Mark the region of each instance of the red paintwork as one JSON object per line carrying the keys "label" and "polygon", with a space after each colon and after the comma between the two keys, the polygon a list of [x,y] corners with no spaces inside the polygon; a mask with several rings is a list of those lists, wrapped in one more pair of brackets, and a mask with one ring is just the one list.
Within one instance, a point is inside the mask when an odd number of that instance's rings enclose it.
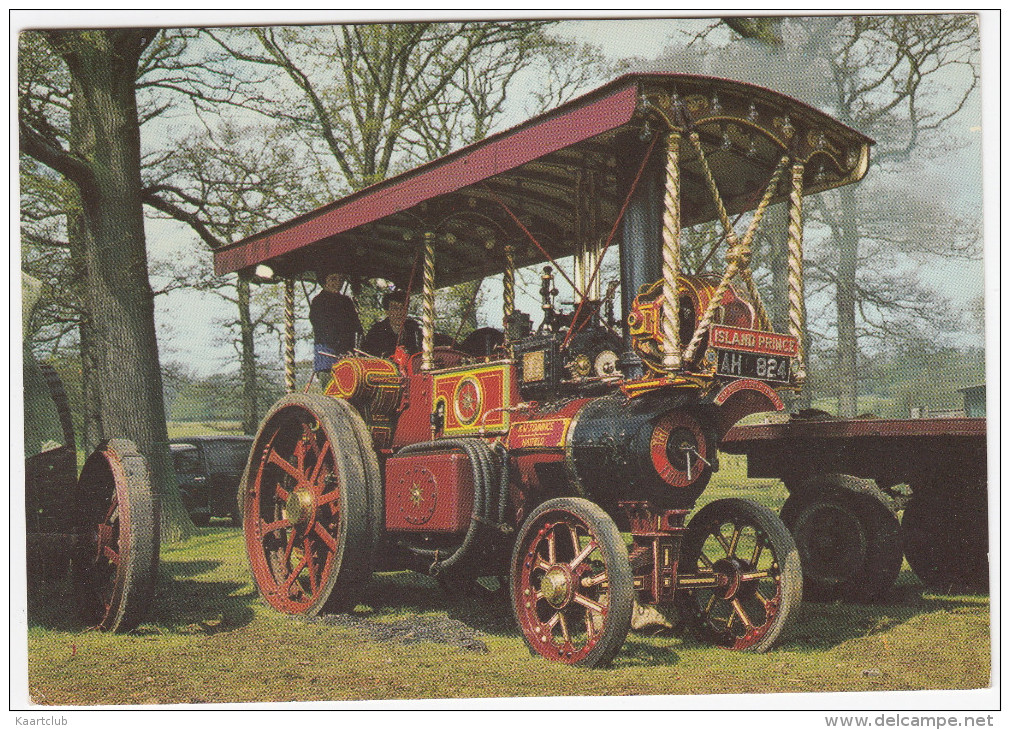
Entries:
{"label": "red paintwork", "polygon": [[675,409],[663,416],[656,425],[650,440],[650,456],[653,466],[660,477],[674,488],[682,488],[690,486],[703,474],[706,467],[705,463],[692,454],[688,454],[688,458],[692,459],[692,471],[689,479],[687,471],[682,471],[672,464],[667,453],[667,446],[672,432],[676,429],[685,429],[692,434],[701,459],[710,459],[710,446],[699,421],[683,409]]}
{"label": "red paintwork", "polygon": [[413,454],[401,457],[391,456],[386,462],[386,529],[390,531],[463,532],[468,526],[474,506],[474,480],[469,458],[462,452]]}
{"label": "red paintwork", "polygon": [[733,381],[718,392],[713,401],[715,405],[720,406],[717,411],[718,428],[720,435],[724,434],[743,418],[754,413],[784,410],[785,405],[778,393],[765,383],[750,379],[741,379]]}
{"label": "red paintwork", "polygon": [[472,185],[492,176],[627,123],[631,118],[637,102],[637,81],[627,77],[592,94],[587,95],[549,114],[530,121],[510,131],[496,135],[399,176],[372,186],[289,222],[215,251],[215,274],[221,275],[239,270],[326,239],[356,227],[408,209],[428,199]]}
{"label": "red paintwork", "polygon": [[[683,74],[634,74],[623,76],[548,113],[403,174],[364,189],[304,215],[215,251],[215,273],[221,275],[262,263],[317,244],[323,244],[352,229],[407,210],[433,198],[461,190],[532,161],[630,123],[636,110],[642,83],[676,83],[688,95],[710,90],[744,95],[766,107],[781,109],[806,127],[827,129],[856,149],[873,141],[813,108],[787,96],[754,85],[712,77]],[[818,186],[812,185],[811,192],[818,192]]]}
{"label": "red paintwork", "polygon": [[775,440],[801,436],[805,438],[847,438],[871,436],[876,437],[916,437],[935,436],[984,437],[986,433],[986,418],[944,418],[940,419],[881,419],[816,421],[810,420],[797,420],[786,423],[736,427],[730,430],[723,439],[723,443],[728,445],[737,444],[743,446],[750,442]]}

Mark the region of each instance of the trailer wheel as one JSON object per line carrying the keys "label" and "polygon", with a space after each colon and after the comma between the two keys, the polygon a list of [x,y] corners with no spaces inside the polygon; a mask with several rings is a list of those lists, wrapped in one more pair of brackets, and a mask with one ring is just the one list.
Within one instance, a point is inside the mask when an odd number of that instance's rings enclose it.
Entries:
{"label": "trailer wheel", "polygon": [[77,541],[73,561],[73,580],[79,615],[90,626],[106,631],[127,632],[138,626],[152,601],[158,568],[160,523],[160,501],[152,489],[147,462],[133,442],[125,439],[114,439],[102,443],[87,459],[78,480],[77,503]]}
{"label": "trailer wheel", "polygon": [[904,512],[901,524],[905,555],[912,570],[930,588],[945,592],[960,589],[983,591],[989,588],[987,505],[984,492],[974,497],[961,494],[957,497],[934,493],[918,494],[914,493]]}
{"label": "trailer wheel", "polygon": [[380,484],[376,455],[361,437],[368,432],[358,415],[346,402],[317,395],[291,394],[281,399],[266,416],[256,437],[243,483],[243,524],[248,559],[257,587],[269,605],[284,613],[309,615],[351,607],[360,586],[370,578],[378,531],[377,519],[380,507],[375,498]]}
{"label": "trailer wheel", "polygon": [[770,509],[749,500],[739,499],[722,499],[706,505],[690,521],[682,550],[678,580],[677,604],[683,618],[703,640],[735,650],[767,651],[776,640],[788,620],[791,611],[801,602],[803,583],[800,559],[794,542],[784,524]]}
{"label": "trailer wheel", "polygon": [[520,629],[531,651],[553,661],[590,667],[607,665],[622,646],[630,627],[633,604],[633,579],[626,546],[613,520],[597,505],[582,498],[556,498],[543,503],[527,519],[521,529],[513,551],[511,574],[513,611]]}
{"label": "trailer wheel", "polygon": [[841,598],[865,602],[877,600],[891,588],[901,568],[902,552],[899,523],[884,496],[872,482],[840,474],[827,474],[814,477],[804,483],[786,501],[779,515],[790,530],[797,546],[803,568],[805,598],[817,601],[829,601]]}

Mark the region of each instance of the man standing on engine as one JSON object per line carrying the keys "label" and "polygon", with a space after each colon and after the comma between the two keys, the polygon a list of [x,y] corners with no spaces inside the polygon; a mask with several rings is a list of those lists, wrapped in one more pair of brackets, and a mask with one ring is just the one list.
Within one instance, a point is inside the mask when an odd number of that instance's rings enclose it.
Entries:
{"label": "man standing on engine", "polygon": [[358,337],[362,334],[362,327],[354,304],[351,298],[341,293],[345,280],[343,274],[333,271],[322,270],[316,273],[324,289],[312,300],[310,307],[310,319],[313,328],[315,353],[314,360],[314,369],[316,373],[328,372],[333,364],[344,354],[352,351],[356,346]]}

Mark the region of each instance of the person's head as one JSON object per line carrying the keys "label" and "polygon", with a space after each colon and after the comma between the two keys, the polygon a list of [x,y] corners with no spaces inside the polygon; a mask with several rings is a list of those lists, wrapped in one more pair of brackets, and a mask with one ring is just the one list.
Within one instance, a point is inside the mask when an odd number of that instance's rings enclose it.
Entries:
{"label": "person's head", "polygon": [[402,328],[407,316],[407,302],[406,291],[398,290],[386,293],[383,297],[383,306],[385,310],[391,326],[396,332]]}
{"label": "person's head", "polygon": [[339,294],[343,286],[345,279],[344,275],[338,271],[330,270],[320,270],[318,273],[318,279],[324,290]]}

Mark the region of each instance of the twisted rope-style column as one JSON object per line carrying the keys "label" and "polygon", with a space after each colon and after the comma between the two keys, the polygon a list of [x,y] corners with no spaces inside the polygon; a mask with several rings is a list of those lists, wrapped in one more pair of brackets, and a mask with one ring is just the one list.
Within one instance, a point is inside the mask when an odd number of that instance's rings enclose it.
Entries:
{"label": "twisted rope-style column", "polygon": [[285,388],[288,393],[294,392],[295,388],[295,327],[294,298],[295,286],[293,278],[286,278],[284,282],[284,310],[285,332]]}
{"label": "twisted rope-style column", "polygon": [[690,132],[689,138],[694,148],[713,201],[716,206],[718,216],[725,232],[730,249],[738,243],[738,238],[729,218],[714,178],[704,153],[698,132]]}
{"label": "twisted rope-style column", "polygon": [[423,289],[422,332],[422,351],[421,368],[423,372],[433,369],[433,348],[435,313],[434,252],[434,234],[427,231],[424,235]]}
{"label": "twisted rope-style column", "polygon": [[[720,305],[732,279],[740,272],[744,272],[743,276],[747,282],[752,300],[758,310],[759,321],[767,322],[767,317],[757,289],[750,275],[749,266],[751,255],[751,243],[766,210],[777,188],[778,182],[788,160],[784,155],[774,171],[760,203],[755,211],[754,216],[743,238],[737,239],[726,255],[727,268],[720,282],[710,300],[703,316],[697,325],[692,339],[684,355],[684,359],[688,361],[692,360],[710,326],[716,310]],[[722,209],[720,200],[718,206]]]}
{"label": "twisted rope-style column", "polygon": [[804,167],[801,163],[793,164],[790,197],[788,232],[788,264],[789,334],[797,338],[798,344],[795,377],[796,383],[804,383],[807,377],[803,347],[803,314],[804,306],[802,245],[803,241],[803,213],[802,209],[803,193],[803,175]]}
{"label": "twisted rope-style column", "polygon": [[514,291],[515,279],[514,248],[512,244],[506,244],[504,247],[504,253],[506,260],[506,267],[503,277],[503,327],[508,337],[509,325],[511,317],[514,313],[515,309],[514,301],[515,301]]}
{"label": "twisted rope-style column", "polygon": [[667,136],[667,144],[662,239],[662,269],[663,277],[662,330],[664,347],[662,362],[663,368],[669,372],[677,371],[681,366],[681,348],[679,326],[679,282],[681,262],[680,237],[681,231],[679,149],[680,133],[672,130]]}

